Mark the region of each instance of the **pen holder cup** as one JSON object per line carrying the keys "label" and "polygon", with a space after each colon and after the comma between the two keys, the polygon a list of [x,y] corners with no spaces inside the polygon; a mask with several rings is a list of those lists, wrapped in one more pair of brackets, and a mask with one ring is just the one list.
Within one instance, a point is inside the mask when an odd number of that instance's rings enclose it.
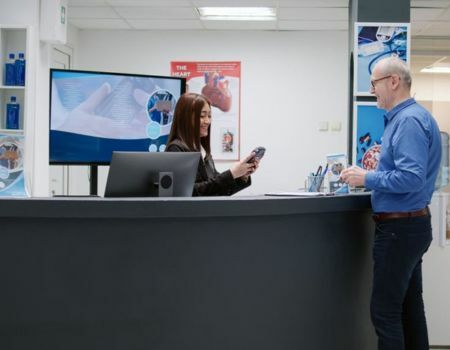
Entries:
{"label": "pen holder cup", "polygon": [[309,175],[307,179],[306,190],[308,192],[323,192],[325,191],[324,186],[324,176],[322,175]]}

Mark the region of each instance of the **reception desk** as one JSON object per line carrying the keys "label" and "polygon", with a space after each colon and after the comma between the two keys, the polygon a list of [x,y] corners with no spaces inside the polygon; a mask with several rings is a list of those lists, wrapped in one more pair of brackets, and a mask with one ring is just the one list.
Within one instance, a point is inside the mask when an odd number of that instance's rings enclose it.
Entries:
{"label": "reception desk", "polygon": [[223,350],[332,350],[371,350],[376,348],[375,336],[370,322],[369,307],[371,284],[371,250],[373,231],[369,195],[312,198],[262,197],[140,199],[68,198],[0,199],[0,349],[70,349]]}

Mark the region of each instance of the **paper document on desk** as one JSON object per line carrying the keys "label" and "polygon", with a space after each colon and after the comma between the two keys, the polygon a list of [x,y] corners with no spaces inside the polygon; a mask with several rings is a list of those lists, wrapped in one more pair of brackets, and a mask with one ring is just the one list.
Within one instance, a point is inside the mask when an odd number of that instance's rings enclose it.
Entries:
{"label": "paper document on desk", "polygon": [[335,193],[315,192],[293,191],[286,191],[284,192],[271,192],[264,194],[267,196],[288,196],[307,197],[316,197],[329,196],[333,196],[334,194]]}

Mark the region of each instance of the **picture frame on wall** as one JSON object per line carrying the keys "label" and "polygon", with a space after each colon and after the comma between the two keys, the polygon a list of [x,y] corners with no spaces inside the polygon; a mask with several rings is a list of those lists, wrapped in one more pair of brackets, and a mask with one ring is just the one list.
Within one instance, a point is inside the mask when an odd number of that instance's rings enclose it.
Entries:
{"label": "picture frame on wall", "polygon": [[404,60],[409,66],[410,62],[410,23],[381,23],[355,22],[354,37],[354,95],[359,96],[371,96],[370,89],[370,81],[373,68],[377,62],[384,58],[391,56],[396,56]]}
{"label": "picture frame on wall", "polygon": [[0,197],[29,197],[25,183],[24,160],[24,144],[25,140],[23,134],[13,131],[3,130],[0,134]]}
{"label": "picture frame on wall", "polygon": [[353,154],[353,160],[352,164],[356,165],[368,170],[375,170],[378,163],[381,150],[382,138],[384,131],[384,116],[386,111],[378,108],[376,102],[355,102],[354,106],[353,121],[353,136],[352,140]]}
{"label": "picture frame on wall", "polygon": [[241,89],[241,61],[171,61],[171,75],[186,78],[187,84],[187,91],[201,94],[207,97],[211,104],[212,110],[211,139],[211,152],[216,160],[221,161],[240,160],[240,111]]}

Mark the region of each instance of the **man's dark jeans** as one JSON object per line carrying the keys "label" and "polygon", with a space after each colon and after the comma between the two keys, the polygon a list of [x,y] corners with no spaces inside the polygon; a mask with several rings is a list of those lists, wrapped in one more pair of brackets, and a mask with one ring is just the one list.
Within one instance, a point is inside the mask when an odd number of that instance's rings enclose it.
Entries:
{"label": "man's dark jeans", "polygon": [[427,328],[422,295],[422,273],[421,268],[423,255],[427,250],[432,240],[431,221],[429,216],[405,218],[382,221],[376,224],[375,239],[373,250],[374,266],[374,275],[371,306],[371,316],[378,338],[378,350],[429,350]]}

